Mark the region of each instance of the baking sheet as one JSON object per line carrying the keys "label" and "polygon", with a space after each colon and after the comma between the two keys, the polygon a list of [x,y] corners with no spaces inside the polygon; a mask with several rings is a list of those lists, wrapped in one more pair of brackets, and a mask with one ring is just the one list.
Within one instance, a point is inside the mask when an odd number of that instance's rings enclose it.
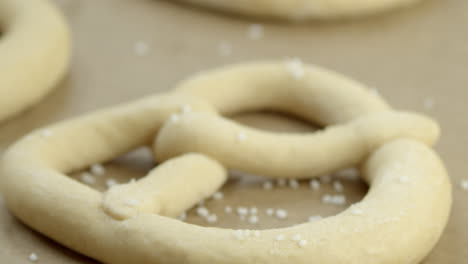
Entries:
{"label": "baking sheet", "polygon": [[[354,21],[327,23],[309,23],[295,25],[227,16],[165,1],[147,0],[56,0],[72,27],[74,40],[73,63],[69,74],[43,102],[7,123],[0,124],[0,154],[12,142],[32,129],[97,109],[171,89],[176,82],[198,71],[232,63],[260,59],[282,59],[286,57],[299,57],[306,62],[321,65],[343,73],[376,88],[395,108],[424,112],[438,119],[442,128],[442,137],[436,148],[445,161],[454,185],[454,205],[449,223],[439,243],[424,262],[428,264],[445,263],[462,264],[467,260],[468,230],[465,225],[468,219],[468,192],[459,189],[459,181],[465,177],[468,136],[468,125],[465,102],[468,97],[468,51],[467,47],[468,0],[428,0],[412,8]],[[218,201],[207,201],[206,206],[220,217],[217,226],[239,228],[264,228],[285,226],[306,221],[312,215],[334,215],[346,207],[321,204],[320,197],[325,193],[334,193],[329,184],[318,193],[311,192],[304,182],[298,190],[283,188],[268,192],[263,190],[258,178],[236,175],[224,188],[225,199]],[[29,263],[28,256],[34,251],[39,257],[39,263],[96,263],[32,231],[10,216],[0,198],[0,263]],[[107,176],[123,181],[144,175],[145,171],[153,165],[147,150],[141,149],[136,152],[109,164]],[[307,132],[311,129],[301,122],[262,114],[237,117],[239,122],[267,129]],[[233,216],[225,215],[222,209],[226,206],[256,206],[260,211],[260,224],[253,226]],[[367,188],[360,182],[343,181],[349,204],[362,198]],[[289,218],[282,221],[266,216],[264,210],[269,207],[288,209]],[[251,23],[261,23],[265,31],[259,39],[252,39],[247,32]],[[191,212],[188,222],[204,225],[209,225]],[[96,188],[104,188],[105,179],[99,179]]]}

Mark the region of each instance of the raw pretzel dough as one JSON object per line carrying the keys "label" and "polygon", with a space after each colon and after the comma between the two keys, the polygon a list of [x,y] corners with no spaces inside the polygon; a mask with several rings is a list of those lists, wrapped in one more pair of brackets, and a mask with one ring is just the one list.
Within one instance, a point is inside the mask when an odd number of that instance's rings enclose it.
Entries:
{"label": "raw pretzel dough", "polygon": [[46,95],[63,75],[68,65],[70,49],[68,29],[61,15],[45,0],[0,0],[0,118],[0,122],[36,103]]}
{"label": "raw pretzel dough", "polygon": [[[437,137],[437,125],[428,119],[414,114],[394,112],[377,96],[372,94],[359,84],[318,68],[308,67],[303,79],[293,79],[281,63],[243,64],[213,73],[205,73],[183,84],[178,91],[152,97],[126,105],[101,111],[60,123],[44,130],[35,131],[18,142],[7,151],[0,164],[1,186],[10,210],[27,225],[77,251],[106,263],[124,264],[187,263],[260,264],[275,263],[282,264],[315,262],[325,264],[411,264],[420,262],[439,239],[448,218],[451,202],[451,187],[444,167],[437,155],[428,147]],[[321,134],[305,135],[303,148],[323,148],[324,153],[333,152],[339,162],[333,161],[329,169],[353,164],[355,160],[339,157],[350,151],[370,154],[364,164],[364,178],[370,185],[370,190],[363,200],[337,215],[314,222],[284,228],[258,231],[258,236],[240,236],[237,230],[202,227],[185,223],[169,217],[177,215],[208,195],[221,185],[227,176],[220,162],[226,161],[221,149],[214,145],[210,158],[200,154],[186,154],[163,163],[138,182],[115,187],[102,194],[64,175],[97,162],[105,162],[138,146],[146,144],[164,127],[157,140],[161,144],[168,144],[164,138],[170,139],[164,131],[176,131],[175,126],[193,121],[199,143],[206,147],[211,136],[220,133],[232,133],[238,126],[221,119],[216,112],[232,112],[261,107],[272,107],[280,91],[290,96],[284,98],[284,106],[302,100],[303,104],[297,104],[303,117],[338,126],[330,129],[344,130],[339,135],[356,134],[344,140],[345,148],[340,152],[328,145],[311,146]],[[239,142],[220,142],[233,152],[247,150],[244,154],[254,160],[273,154],[276,147],[266,139],[271,136],[258,131],[249,130],[246,142],[258,140],[261,148],[271,148],[270,153],[251,152]],[[258,100],[241,100],[251,88],[266,89],[262,84],[277,84],[268,94],[257,94]],[[320,156],[309,154],[311,177],[322,170],[314,170],[314,165],[321,166]],[[308,242],[303,248],[289,238],[298,233]],[[219,124],[224,127],[209,127],[210,134],[197,132],[203,124],[212,126]],[[296,136],[286,134],[279,144],[283,147]],[[305,176],[284,171],[285,175],[273,175],[277,177]],[[252,80],[248,77],[251,72],[265,72]],[[280,242],[274,239],[281,234],[288,238]],[[332,135],[326,135],[326,141],[339,140]],[[395,123],[383,123],[378,119],[381,114],[387,121]],[[235,83],[220,82],[222,76]],[[204,85],[211,80],[219,86]],[[292,162],[287,155],[283,155],[285,161]],[[294,111],[295,105],[289,105],[288,110]],[[226,99],[228,95],[233,95],[232,102]],[[263,170],[267,167],[261,164],[257,167]],[[291,168],[296,165],[284,163]],[[232,91],[236,86],[240,92]],[[175,145],[177,149],[185,146]]]}
{"label": "raw pretzel dough", "polygon": [[178,0],[233,13],[251,16],[281,18],[279,19],[292,20],[323,19],[336,19],[348,17],[353,17],[382,12],[386,10],[407,6],[421,0]]}

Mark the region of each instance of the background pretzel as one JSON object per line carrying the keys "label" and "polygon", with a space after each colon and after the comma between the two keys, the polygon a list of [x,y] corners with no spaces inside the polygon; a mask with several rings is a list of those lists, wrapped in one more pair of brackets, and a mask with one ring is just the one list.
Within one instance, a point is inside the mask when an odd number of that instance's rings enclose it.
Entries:
{"label": "background pretzel", "polygon": [[420,0],[233,0],[229,1],[225,0],[179,0],[186,2],[233,13],[251,16],[267,17],[271,17],[289,20],[326,19],[336,19],[348,17],[353,17],[377,13],[390,9],[397,8],[409,5],[419,1]]}
{"label": "background pretzel", "polygon": [[[391,137],[383,137],[388,143],[370,140],[373,151],[364,166],[364,178],[370,185],[369,193],[363,200],[337,215],[315,222],[279,229],[245,231],[194,226],[165,216],[178,215],[219,187],[227,177],[217,156],[208,157],[201,154],[186,154],[162,164],[141,180],[112,188],[102,194],[67,177],[63,174],[84,168],[94,163],[107,161],[138,146],[147,144],[164,124],[164,129],[198,115],[202,118],[217,118],[216,109],[226,109],[219,104],[211,105],[207,97],[188,95],[189,90],[181,89],[177,92],[157,96],[119,107],[101,111],[49,127],[47,133],[36,131],[19,141],[7,151],[0,165],[3,191],[11,211],[25,223],[67,246],[87,255],[108,263],[292,263],[309,263],[311,259],[323,264],[348,263],[416,263],[424,257],[438,239],[446,223],[451,204],[450,185],[444,167],[435,153],[419,140],[429,144],[436,139],[436,125],[429,120],[415,115],[392,113],[397,116],[402,115],[420,125],[403,125],[394,130]],[[329,91],[336,94],[335,85],[327,86],[328,81],[345,84],[353,101],[361,113],[346,110],[345,103],[341,112],[327,113],[337,121],[352,117],[351,128],[355,118],[373,115],[373,106],[379,114],[390,114],[379,97],[366,94],[366,90],[358,84],[316,68],[306,69],[303,80],[293,80],[282,63],[245,65],[245,74],[253,70],[266,68],[280,74],[278,79],[289,78],[278,84],[288,84],[281,89],[288,90],[295,85],[305,90]],[[430,136],[417,132],[420,126],[433,129]],[[216,75],[200,75],[197,80],[215,79]],[[297,235],[302,236],[301,244],[289,239]],[[314,106],[326,113],[329,106]],[[232,150],[237,149],[237,144],[228,146]],[[378,131],[372,124],[369,131]],[[164,140],[162,133],[157,142]],[[233,68],[243,70],[244,65]],[[228,83],[219,82],[221,88]],[[241,85],[251,86],[247,81]],[[310,109],[312,104],[303,104]],[[365,119],[364,124],[373,123]]]}
{"label": "background pretzel", "polygon": [[0,122],[34,104],[44,97],[64,74],[69,60],[70,47],[69,32],[63,18],[54,7],[44,0],[0,0]]}

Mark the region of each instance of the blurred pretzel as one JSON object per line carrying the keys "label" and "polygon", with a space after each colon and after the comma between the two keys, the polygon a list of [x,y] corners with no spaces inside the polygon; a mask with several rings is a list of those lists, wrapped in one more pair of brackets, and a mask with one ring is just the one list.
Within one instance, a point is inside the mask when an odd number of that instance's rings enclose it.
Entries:
{"label": "blurred pretzel", "polygon": [[55,8],[47,0],[0,0],[0,122],[22,111],[41,100],[57,83],[64,74],[69,60],[70,47],[69,32],[63,18]]}
{"label": "blurred pretzel", "polygon": [[314,19],[329,20],[363,16],[383,12],[387,10],[408,6],[421,0],[228,0],[177,0],[185,2],[235,14],[258,17],[275,18],[294,21],[300,21]]}

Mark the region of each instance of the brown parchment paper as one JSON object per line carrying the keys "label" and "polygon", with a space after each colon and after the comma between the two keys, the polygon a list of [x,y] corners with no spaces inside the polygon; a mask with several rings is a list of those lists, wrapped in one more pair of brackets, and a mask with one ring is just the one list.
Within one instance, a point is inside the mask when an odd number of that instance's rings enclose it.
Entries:
{"label": "brown parchment paper", "polygon": [[[227,16],[164,1],[148,0],[56,0],[71,25],[74,41],[74,50],[72,66],[69,74],[43,102],[6,123],[0,124],[0,154],[11,143],[32,129],[101,108],[170,89],[177,81],[198,71],[232,63],[258,59],[279,59],[296,56],[307,62],[321,65],[343,73],[376,88],[395,108],[424,112],[438,119],[442,127],[443,135],[436,148],[445,161],[454,185],[454,205],[449,223],[439,243],[423,263],[430,264],[446,263],[457,264],[467,263],[468,229],[465,224],[468,219],[468,192],[459,188],[460,179],[465,179],[468,136],[468,122],[465,103],[468,98],[468,15],[468,0],[427,0],[412,8],[354,21],[323,23],[318,22],[295,25]],[[325,216],[335,214],[343,210],[344,206],[323,205],[320,201],[321,195],[334,192],[328,184],[317,193],[311,192],[304,182],[298,190],[283,188],[268,192],[263,190],[257,178],[235,175],[223,189],[226,198],[220,201],[207,201],[206,206],[218,215],[220,221],[216,225],[224,227],[263,228],[285,226],[306,221],[308,216],[319,215]],[[9,214],[0,197],[0,263],[29,263],[28,255],[34,251],[39,257],[39,263],[98,263],[63,247],[26,227]],[[151,157],[146,149],[141,149],[107,165],[107,174],[94,185],[99,189],[103,189],[105,177],[110,177],[122,182],[134,177],[141,177],[152,165]],[[270,115],[251,114],[236,118],[241,122],[262,128],[283,131],[312,131],[304,123]],[[255,206],[260,210],[260,224],[252,226],[222,212],[225,205],[238,206]],[[366,186],[359,182],[344,182],[348,205],[362,198],[366,191]],[[264,212],[267,207],[286,208],[289,212],[288,219],[282,221],[266,216]],[[251,23],[263,23],[265,36],[255,41],[248,37],[247,29]],[[134,52],[135,43],[140,41],[149,44],[149,50],[143,57]],[[232,47],[232,55],[220,56],[218,49],[221,43],[229,43]],[[187,221],[197,224],[208,225],[191,212]]]}

